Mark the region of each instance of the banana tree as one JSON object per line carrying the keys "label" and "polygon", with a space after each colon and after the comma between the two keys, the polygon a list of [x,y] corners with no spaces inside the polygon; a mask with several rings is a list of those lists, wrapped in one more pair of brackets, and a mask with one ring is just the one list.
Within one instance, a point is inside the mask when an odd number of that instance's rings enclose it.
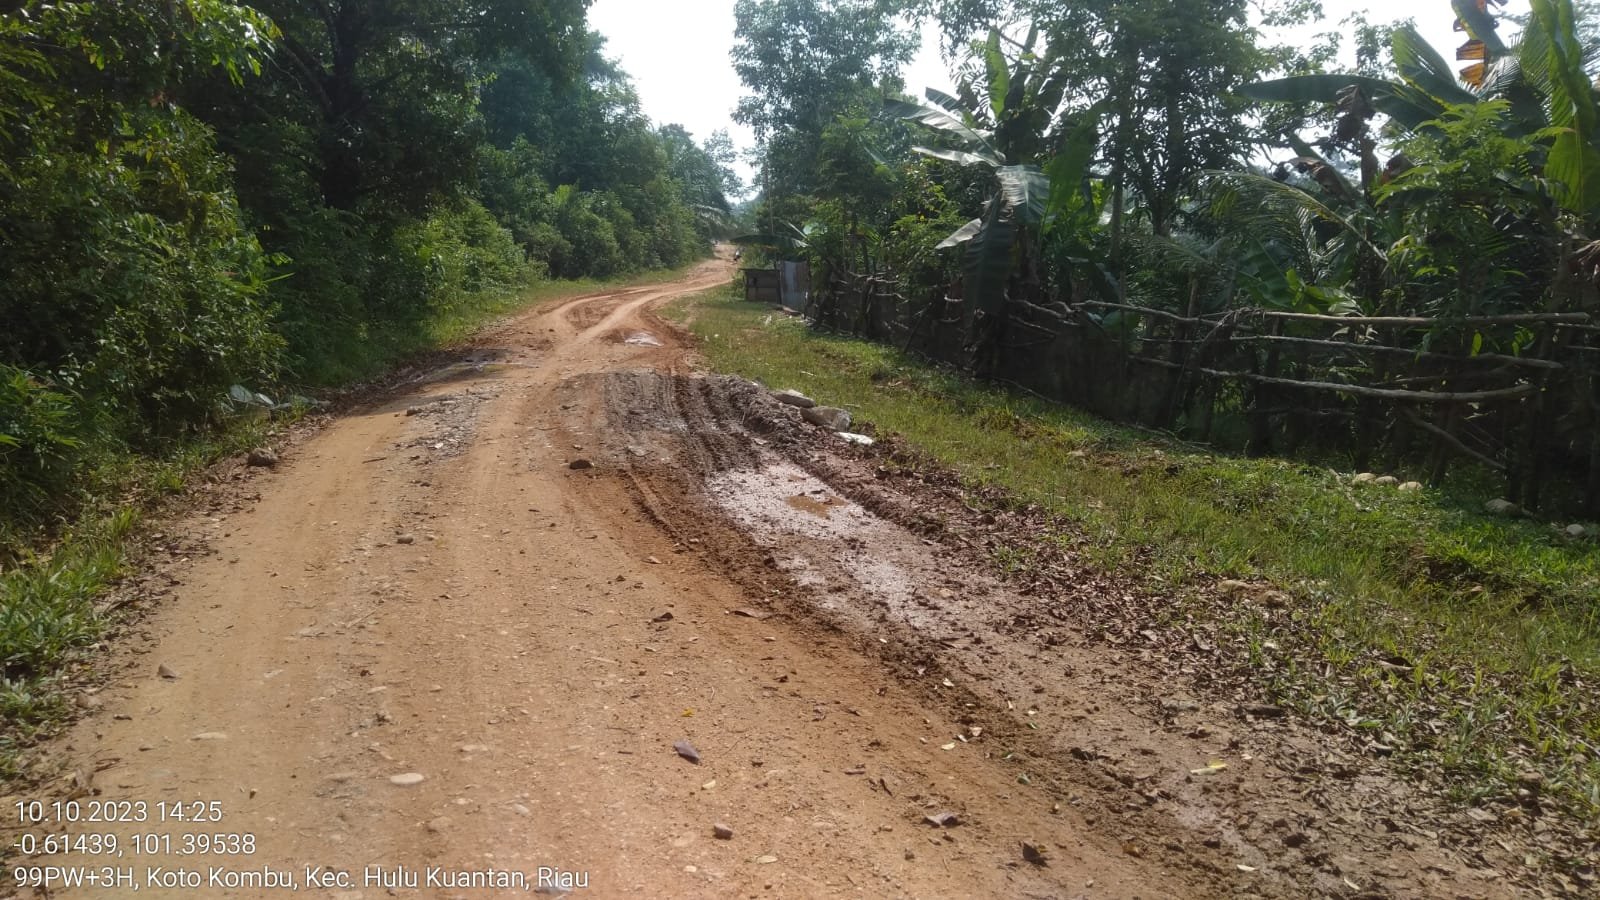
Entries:
{"label": "banana tree", "polygon": [[[1477,103],[1481,97],[1509,87],[1503,78],[1486,79],[1486,86],[1477,92],[1459,83],[1450,64],[1409,25],[1395,30],[1391,36],[1391,55],[1400,78],[1393,80],[1350,74],[1311,74],[1264,81],[1244,86],[1241,93],[1253,99],[1272,102],[1319,103],[1335,106],[1337,114],[1334,131],[1325,144],[1351,151],[1360,161],[1362,193],[1368,200],[1378,175],[1377,144],[1371,135],[1370,120],[1381,112],[1407,131],[1415,131],[1440,118],[1451,105]],[[1319,153],[1298,145],[1296,164],[1322,181],[1336,171]],[[1492,28],[1484,32],[1492,37]]]}
{"label": "banana tree", "polygon": [[886,113],[923,127],[938,136],[940,146],[915,146],[914,152],[959,165],[986,169],[992,174],[992,190],[980,214],[939,243],[939,250],[965,245],[963,292],[973,306],[966,346],[980,375],[991,372],[1008,316],[1007,305],[1012,280],[1020,270],[1023,281],[1037,285],[1037,240],[1063,215],[1084,202],[1084,184],[1097,138],[1098,110],[1080,117],[1070,130],[1053,129],[1066,85],[1052,58],[1032,51],[1039,34],[1032,28],[1014,63],[1005,57],[1000,31],[992,29],[981,50],[984,80],[981,90],[965,78],[960,90],[965,100],[930,88],[925,94],[933,106],[892,100],[885,103]]}
{"label": "banana tree", "polygon": [[784,220],[779,228],[772,232],[758,232],[739,235],[729,238],[729,242],[741,246],[752,246],[768,250],[782,257],[800,255],[810,248],[812,239],[821,226],[815,222],[808,222],[802,225]]}
{"label": "banana tree", "polygon": [[1547,98],[1549,128],[1542,133],[1553,138],[1544,167],[1544,176],[1557,185],[1557,198],[1563,207],[1590,221],[1600,208],[1600,105],[1596,99],[1596,91],[1585,70],[1584,50],[1577,40],[1575,17],[1571,0],[1533,0],[1531,19],[1522,40],[1518,56],[1521,79]]}
{"label": "banana tree", "polygon": [[[1502,99],[1510,104],[1511,115],[1506,118],[1506,129],[1513,137],[1532,135],[1554,124],[1552,102],[1564,104],[1566,100],[1551,95],[1558,72],[1588,82],[1583,72],[1600,53],[1600,46],[1584,46],[1577,41],[1575,14],[1571,0],[1535,0],[1527,28],[1509,45],[1498,38],[1492,16],[1478,10],[1470,0],[1459,0],[1453,6],[1473,38],[1484,43],[1485,69],[1477,85],[1460,82],[1450,64],[1409,25],[1393,31],[1390,48],[1398,79],[1386,79],[1342,73],[1300,75],[1254,83],[1241,88],[1245,97],[1268,102],[1324,103],[1338,106],[1344,128],[1348,111],[1366,104],[1408,132],[1426,128],[1452,106]],[[1552,41],[1560,45],[1561,61],[1550,57]]]}
{"label": "banana tree", "polygon": [[[1509,114],[1497,119],[1511,136],[1548,134],[1557,107],[1572,104],[1552,98],[1553,72],[1562,68],[1550,58],[1551,35],[1562,32],[1560,8],[1565,7],[1570,36],[1571,0],[1539,0],[1529,26],[1516,46],[1507,47],[1495,36],[1491,17],[1462,14],[1470,34],[1484,43],[1491,64],[1477,87],[1459,83],[1450,64],[1409,26],[1395,30],[1391,38],[1391,53],[1399,78],[1392,80],[1348,74],[1317,74],[1259,82],[1242,89],[1246,95],[1259,100],[1334,104],[1337,114],[1334,130],[1322,146],[1351,152],[1359,159],[1360,184],[1353,184],[1322,153],[1292,133],[1287,141],[1298,155],[1289,163],[1320,184],[1322,197],[1315,203],[1338,215],[1339,231],[1351,240],[1342,242],[1356,250],[1355,286],[1367,303],[1375,302],[1385,257],[1376,247],[1387,244],[1374,229],[1386,224],[1374,195],[1376,188],[1400,175],[1411,163],[1398,153],[1380,168],[1370,122],[1380,112],[1408,133],[1431,132],[1455,110],[1494,101],[1508,105]],[[1561,184],[1583,176],[1582,170],[1571,170],[1570,163],[1582,157],[1579,140],[1558,137],[1562,152],[1551,151],[1557,165],[1546,165],[1547,175]],[[1600,177],[1584,183],[1600,194]],[[1317,214],[1324,223],[1336,220]]]}
{"label": "banana tree", "polygon": [[[1395,31],[1391,47],[1400,79],[1395,81],[1340,74],[1299,76],[1247,85],[1243,91],[1253,98],[1269,101],[1338,103],[1342,120],[1330,144],[1340,146],[1346,111],[1358,111],[1367,118],[1380,111],[1410,132],[1432,127],[1453,107],[1500,99],[1509,104],[1510,115],[1504,117],[1506,132],[1517,137],[1535,137],[1546,150],[1539,173],[1550,182],[1559,206],[1587,221],[1600,213],[1600,103],[1586,69],[1596,51],[1579,43],[1572,0],[1532,0],[1528,25],[1513,46],[1507,46],[1494,37],[1492,22],[1467,1],[1454,4],[1473,37],[1485,42],[1491,62],[1480,86],[1472,89],[1457,82],[1449,64],[1408,26]],[[1296,164],[1322,172],[1337,171],[1306,144],[1299,143]],[[1363,191],[1370,203],[1371,181],[1364,177]],[[1375,168],[1363,159],[1363,174]],[[1365,134],[1357,127],[1349,135]]]}

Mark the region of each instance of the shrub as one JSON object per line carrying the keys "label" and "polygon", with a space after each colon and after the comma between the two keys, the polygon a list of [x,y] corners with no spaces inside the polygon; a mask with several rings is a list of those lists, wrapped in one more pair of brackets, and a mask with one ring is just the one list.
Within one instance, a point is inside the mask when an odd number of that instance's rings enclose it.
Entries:
{"label": "shrub", "polygon": [[81,415],[74,402],[74,397],[15,367],[0,365],[0,508],[6,509],[9,519],[30,522],[38,522],[59,498],[72,492],[74,465],[84,446],[80,425]]}
{"label": "shrub", "polygon": [[557,189],[553,197],[556,210],[556,225],[570,249],[565,253],[550,260],[552,274],[565,278],[590,277],[605,278],[626,270],[625,259],[612,222],[597,213],[594,195],[580,193],[572,186],[566,185]]}
{"label": "shrub", "polygon": [[84,146],[72,132],[49,121],[36,123],[33,142],[15,155],[7,188],[0,191],[0,223],[9,238],[0,245],[0,334],[0,361],[38,371],[63,372],[83,395],[122,411],[121,434],[131,438],[170,432],[203,420],[229,385],[242,381],[257,383],[272,378],[281,341],[271,333],[260,291],[265,264],[258,243],[242,226],[230,188],[228,167],[212,146],[209,129],[180,112],[128,113],[137,130],[101,147]]}
{"label": "shrub", "polygon": [[389,262],[379,283],[390,298],[391,310],[396,304],[404,308],[403,316],[424,318],[450,313],[478,295],[501,295],[527,284],[529,273],[524,251],[482,205],[470,199],[436,210],[426,218],[397,228],[384,258]]}

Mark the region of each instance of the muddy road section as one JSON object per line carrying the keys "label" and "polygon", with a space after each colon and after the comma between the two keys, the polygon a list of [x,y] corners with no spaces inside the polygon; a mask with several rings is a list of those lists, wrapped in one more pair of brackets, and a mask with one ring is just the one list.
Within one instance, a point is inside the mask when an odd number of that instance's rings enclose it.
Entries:
{"label": "muddy road section", "polygon": [[[5,836],[96,833],[118,841],[118,855],[97,858],[82,847],[7,861],[75,869],[125,868],[144,897],[274,897],[285,879],[304,895],[349,898],[547,895],[669,897],[1511,897],[1515,889],[1440,832],[1397,822],[1382,810],[1405,800],[1406,788],[1367,766],[1337,777],[1303,765],[1328,754],[1267,710],[1259,718],[1187,693],[1145,653],[1099,645],[1051,608],[1070,599],[1007,586],[948,522],[939,494],[889,478],[874,454],[809,426],[755,384],[696,373],[692,347],[653,311],[672,298],[727,282],[732,267],[721,259],[677,282],[573,300],[514,318],[386,397],[286,446],[274,470],[222,472],[199,490],[198,511],[165,529],[171,560],[133,580],[152,594],[108,678],[84,692],[85,718],[33,761],[55,775],[28,799],[73,801],[114,821],[10,825]],[[105,885],[57,885],[22,896],[107,896]],[[1084,573],[1082,590],[1116,590],[1113,582]]]}

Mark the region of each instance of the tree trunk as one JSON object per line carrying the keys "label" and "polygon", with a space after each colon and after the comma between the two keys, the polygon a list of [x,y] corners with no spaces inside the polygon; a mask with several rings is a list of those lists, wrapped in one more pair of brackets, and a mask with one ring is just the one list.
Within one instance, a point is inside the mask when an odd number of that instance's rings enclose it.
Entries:
{"label": "tree trunk", "polygon": [[1190,276],[1189,295],[1185,316],[1190,322],[1183,323],[1174,329],[1174,339],[1169,346],[1169,360],[1180,367],[1173,376],[1168,395],[1164,403],[1162,427],[1170,429],[1174,427],[1180,413],[1187,411],[1187,401],[1192,399],[1193,366],[1195,354],[1196,325],[1193,321],[1198,315],[1201,280],[1198,276]]}
{"label": "tree trunk", "polygon": [[[1522,469],[1523,473],[1521,497],[1512,499],[1531,511],[1538,509],[1541,503],[1547,439],[1551,429],[1546,417],[1546,396],[1549,385],[1549,372],[1540,372],[1535,379],[1537,390],[1524,401],[1524,444],[1522,451]],[[1539,358],[1555,358],[1560,344],[1560,332],[1556,331],[1553,336],[1547,336],[1540,342],[1535,355]]]}
{"label": "tree trunk", "polygon": [[367,35],[367,19],[349,3],[340,6],[329,28],[332,63],[323,80],[323,90],[328,102],[324,110],[324,129],[321,139],[322,170],[320,185],[326,203],[335,209],[352,210],[363,192],[359,139],[360,129],[356,119],[365,102],[359,79],[358,66]]}
{"label": "tree trunk", "polygon": [[1122,261],[1123,249],[1123,172],[1120,160],[1113,172],[1112,210],[1110,223],[1111,233],[1109,254],[1112,273],[1115,277],[1118,302],[1125,303],[1127,298]]}
{"label": "tree trunk", "polygon": [[[1435,444],[1434,455],[1429,475],[1429,485],[1436,487],[1442,484],[1446,473],[1450,457],[1450,447],[1448,442],[1442,441]],[[1460,415],[1460,407],[1456,404],[1449,404],[1445,410],[1445,419],[1441,428],[1445,435],[1454,436],[1456,425]]]}

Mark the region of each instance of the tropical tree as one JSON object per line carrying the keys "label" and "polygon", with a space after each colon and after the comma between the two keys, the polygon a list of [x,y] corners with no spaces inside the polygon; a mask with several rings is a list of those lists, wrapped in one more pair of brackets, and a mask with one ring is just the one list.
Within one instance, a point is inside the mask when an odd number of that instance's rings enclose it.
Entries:
{"label": "tropical tree", "polygon": [[769,199],[783,193],[808,194],[815,190],[823,131],[841,114],[899,90],[898,71],[914,56],[917,35],[897,21],[898,4],[884,0],[739,0],[735,8],[734,69],[748,90],[733,114],[736,121],[749,125],[764,148],[763,192]]}
{"label": "tropical tree", "polygon": [[1035,55],[1038,30],[1031,30],[1013,62],[1004,54],[1002,33],[994,28],[981,48],[984,81],[964,77],[960,90],[967,102],[934,89],[926,91],[932,107],[893,100],[886,103],[885,111],[938,133],[943,147],[916,146],[914,152],[958,165],[976,167],[991,173],[992,187],[981,214],[944,239],[938,248],[966,245],[963,292],[973,307],[966,347],[980,373],[992,371],[1005,329],[1013,273],[1020,273],[1025,285],[1039,286],[1038,241],[1055,216],[1084,201],[1083,185],[1097,136],[1096,110],[1065,126],[1056,119],[1066,85],[1053,55]]}
{"label": "tropical tree", "polygon": [[14,370],[24,370],[119,410],[107,424],[119,439],[140,439],[148,429],[170,436],[205,418],[234,380],[264,381],[274,373],[279,342],[270,332],[263,294],[264,256],[240,214],[226,158],[218,152],[211,131],[170,100],[183,80],[216,70],[234,84],[258,70],[274,33],[271,24],[254,11],[212,0],[130,2],[117,4],[27,4],[26,12],[0,17],[0,118],[8,120],[0,142],[0,333],[0,377],[14,382]]}
{"label": "tropical tree", "polygon": [[[1156,234],[1167,234],[1173,228],[1193,179],[1204,170],[1231,167],[1253,147],[1257,136],[1247,117],[1249,104],[1236,89],[1291,56],[1284,48],[1262,47],[1248,20],[1252,5],[1242,0],[1096,0],[1069,4],[1037,0],[943,0],[937,3],[948,36],[1013,21],[1035,22],[1057,69],[1069,117],[1095,110],[1103,125],[1096,150],[1108,188],[1111,268],[1120,275],[1125,268],[1123,245],[1129,211],[1135,211]],[[1258,4],[1271,18],[1302,19],[1311,11],[1305,3]]]}
{"label": "tropical tree", "polygon": [[[1335,104],[1341,113],[1334,134],[1322,143],[1326,149],[1356,149],[1359,155],[1360,195],[1370,209],[1376,187],[1416,165],[1405,153],[1396,154],[1380,171],[1368,123],[1376,113],[1383,113],[1406,132],[1420,136],[1426,148],[1453,124],[1458,131],[1468,122],[1491,123],[1500,131],[1493,146],[1503,149],[1505,140],[1527,140],[1523,162],[1529,175],[1543,178],[1551,187],[1554,202],[1567,213],[1568,247],[1552,264],[1557,289],[1571,293],[1571,258],[1600,209],[1600,105],[1586,71],[1587,53],[1578,39],[1576,12],[1572,0],[1534,0],[1528,25],[1513,48],[1494,39],[1491,20],[1468,18],[1475,36],[1486,40],[1493,60],[1480,86],[1472,89],[1458,82],[1449,64],[1410,27],[1397,29],[1391,37],[1397,80],[1351,75],[1308,75],[1247,85],[1245,93],[1264,100],[1297,102],[1318,101]],[[1315,176],[1326,194],[1354,193],[1337,166],[1292,134],[1287,139],[1299,154],[1293,164]],[[1514,179],[1500,179],[1508,192],[1526,190]],[[1493,110],[1474,117],[1465,108],[1490,104]],[[1410,185],[1439,174],[1432,170],[1410,176]],[[1465,172],[1467,164],[1436,161],[1433,168],[1444,164]],[[1388,191],[1390,197],[1416,195],[1414,190]]]}
{"label": "tropical tree", "polygon": [[306,115],[300,121],[315,133],[315,173],[323,198],[335,209],[352,210],[361,199],[381,193],[387,201],[410,201],[413,210],[425,207],[438,191],[458,182],[462,168],[451,161],[471,157],[474,137],[472,104],[477,73],[463,59],[489,59],[506,52],[531,61],[556,78],[574,77],[584,30],[584,0],[327,0],[311,4],[296,0],[258,0],[253,4],[280,26],[281,88]]}

